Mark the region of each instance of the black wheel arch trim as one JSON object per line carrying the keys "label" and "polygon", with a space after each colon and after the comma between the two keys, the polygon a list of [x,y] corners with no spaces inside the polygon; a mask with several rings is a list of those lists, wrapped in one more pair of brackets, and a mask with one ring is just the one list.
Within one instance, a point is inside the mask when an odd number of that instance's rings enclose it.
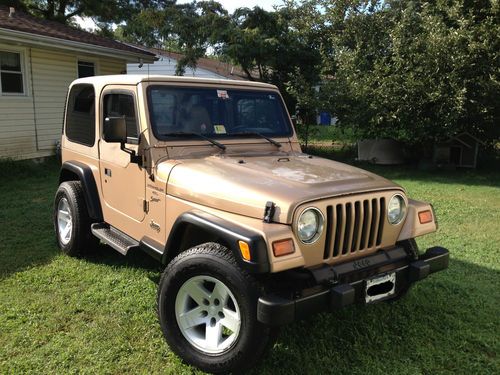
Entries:
{"label": "black wheel arch trim", "polygon": [[[197,210],[182,213],[179,217],[178,217],[173,226],[166,244],[165,250],[162,257],[162,264],[168,263],[171,254],[175,251],[175,247],[179,242],[182,237],[185,225],[189,224],[214,234],[226,243],[240,266],[249,272],[254,273],[267,273],[270,269],[268,258],[267,245],[263,237],[258,233],[242,227],[237,224],[208,213]],[[246,241],[250,247],[251,257],[251,261],[244,260],[240,252],[238,241]]]}
{"label": "black wheel arch trim", "polygon": [[102,210],[96,183],[91,168],[87,165],[77,161],[67,161],[62,164],[60,173],[59,182],[60,183],[71,180],[72,179],[65,178],[65,173],[69,172],[76,175],[83,186],[85,200],[89,216],[95,220],[103,220]]}

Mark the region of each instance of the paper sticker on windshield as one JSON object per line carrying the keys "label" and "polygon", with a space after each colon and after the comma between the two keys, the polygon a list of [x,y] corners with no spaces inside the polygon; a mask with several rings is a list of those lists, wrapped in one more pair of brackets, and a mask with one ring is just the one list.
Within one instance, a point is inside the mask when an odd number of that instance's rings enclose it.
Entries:
{"label": "paper sticker on windshield", "polygon": [[274,100],[276,99],[275,95],[268,95],[269,99]]}
{"label": "paper sticker on windshield", "polygon": [[229,99],[229,96],[226,90],[217,90],[217,94],[219,98],[224,99]]}
{"label": "paper sticker on windshield", "polygon": [[224,125],[214,125],[214,130],[215,134],[226,134],[226,130]]}

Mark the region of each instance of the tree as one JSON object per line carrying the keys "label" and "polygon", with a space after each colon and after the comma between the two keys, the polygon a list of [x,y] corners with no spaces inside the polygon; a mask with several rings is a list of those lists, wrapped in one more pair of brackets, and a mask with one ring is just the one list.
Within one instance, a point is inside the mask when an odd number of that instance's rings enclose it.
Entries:
{"label": "tree", "polygon": [[498,6],[488,1],[472,1],[454,0],[449,1],[393,0],[389,1],[348,1],[342,2],[320,1],[324,6],[324,19],[320,20],[333,46],[333,52],[330,60],[324,62],[334,74],[325,87],[330,93],[331,100],[330,104],[343,125],[355,128],[361,137],[392,137],[428,150],[434,142],[463,131],[468,131],[485,139],[498,139],[500,79],[500,34]]}
{"label": "tree", "polygon": [[205,56],[208,48],[216,48],[229,26],[229,15],[219,2],[213,1],[193,2],[185,4],[178,4],[174,1],[164,1],[156,7],[142,9],[139,13],[133,16],[126,25],[121,27],[119,31],[120,35],[126,40],[138,42],[147,46],[167,49],[173,49],[183,53],[183,57],[178,62],[176,69],[176,74],[183,75],[186,67],[195,68],[198,59]]}
{"label": "tree", "polygon": [[157,1],[143,0],[108,0],[104,1],[100,0],[0,0],[1,4],[12,6],[20,10],[26,11],[38,17],[66,24],[72,24],[75,16],[92,17],[105,28],[111,23],[117,23],[126,19],[139,10],[148,7],[156,5]]}
{"label": "tree", "polygon": [[[220,3],[214,1],[194,2],[180,5],[175,1],[166,1],[155,7],[143,9],[131,17],[127,24],[118,27],[116,34],[119,38],[152,47],[172,50],[183,53],[183,57],[178,61],[176,74],[182,75],[186,67],[195,68],[198,59],[206,55],[207,51],[240,65],[250,80],[255,79],[276,84],[284,91],[285,99],[292,109],[295,105],[296,101],[293,95],[295,85],[306,83],[311,87],[301,92],[313,92],[311,88],[319,82],[318,75],[321,63],[321,58],[318,48],[318,34],[297,26],[296,18],[300,7],[296,7],[292,2],[273,12],[268,12],[258,7],[237,9],[231,17]],[[311,118],[316,114],[304,106],[302,114]]]}
{"label": "tree", "polygon": [[294,108],[298,102],[302,102],[301,114],[308,122],[314,117],[316,109],[304,104],[313,101],[313,97],[302,98],[314,91],[314,87],[319,83],[319,75],[321,63],[321,58],[318,46],[320,39],[316,38],[312,30],[307,30],[298,27],[297,17],[301,11],[291,2],[271,13],[258,7],[252,9],[246,8],[237,9],[231,17],[232,22],[230,32],[226,33],[221,51],[234,62],[240,65],[250,81],[255,79],[276,84],[283,92],[289,108]]}

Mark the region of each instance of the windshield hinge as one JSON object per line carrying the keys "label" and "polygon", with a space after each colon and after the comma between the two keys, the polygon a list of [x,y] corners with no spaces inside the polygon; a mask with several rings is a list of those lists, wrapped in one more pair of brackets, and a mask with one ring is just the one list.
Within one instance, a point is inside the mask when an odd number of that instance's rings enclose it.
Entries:
{"label": "windshield hinge", "polygon": [[265,208],[263,221],[267,223],[271,223],[275,212],[276,204],[273,202],[271,201],[267,201],[266,204]]}

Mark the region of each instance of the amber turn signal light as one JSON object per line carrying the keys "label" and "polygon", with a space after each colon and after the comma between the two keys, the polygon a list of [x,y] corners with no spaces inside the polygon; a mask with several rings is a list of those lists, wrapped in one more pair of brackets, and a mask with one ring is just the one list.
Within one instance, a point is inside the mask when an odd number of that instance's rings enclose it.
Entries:
{"label": "amber turn signal light", "polygon": [[246,242],[239,240],[241,241],[238,241],[240,251],[242,256],[245,260],[250,261],[251,259],[251,255],[249,246]]}
{"label": "amber turn signal light", "polygon": [[419,220],[420,224],[424,224],[432,222],[433,218],[432,216],[432,212],[429,210],[425,210],[427,211],[422,211],[418,213]]}
{"label": "amber turn signal light", "polygon": [[281,240],[273,242],[273,244],[272,244],[274,256],[278,257],[294,253],[295,249],[294,250],[294,245],[292,239],[284,239],[286,240]]}

